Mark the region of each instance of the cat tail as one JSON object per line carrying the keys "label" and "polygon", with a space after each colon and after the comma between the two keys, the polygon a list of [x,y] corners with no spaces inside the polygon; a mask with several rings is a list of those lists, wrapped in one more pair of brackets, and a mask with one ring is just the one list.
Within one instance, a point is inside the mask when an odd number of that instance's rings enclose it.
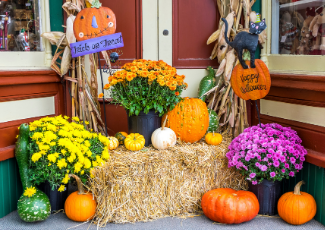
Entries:
{"label": "cat tail", "polygon": [[228,29],[228,23],[226,19],[224,18],[220,19],[225,23],[225,32],[224,36],[227,44],[231,46],[232,46],[232,44],[229,40],[227,35]]}

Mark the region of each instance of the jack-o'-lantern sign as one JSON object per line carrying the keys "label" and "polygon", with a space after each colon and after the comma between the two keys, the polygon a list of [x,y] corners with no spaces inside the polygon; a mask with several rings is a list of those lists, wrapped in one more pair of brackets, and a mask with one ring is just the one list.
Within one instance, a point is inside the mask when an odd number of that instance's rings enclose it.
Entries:
{"label": "jack-o'-lantern sign", "polygon": [[79,12],[74,22],[74,33],[77,41],[83,41],[89,39],[103,36],[107,35],[114,34],[116,29],[116,18],[114,12],[110,8],[106,7],[100,7],[96,8],[93,4],[92,8],[86,8]]}
{"label": "jack-o'-lantern sign", "polygon": [[232,72],[231,81],[231,85],[236,95],[241,98],[245,100],[257,100],[265,97],[269,92],[271,85],[271,80],[269,71],[267,67],[263,61],[257,58],[255,61],[256,68],[250,68],[250,61],[245,61],[249,68],[244,70],[241,64],[236,65]]}

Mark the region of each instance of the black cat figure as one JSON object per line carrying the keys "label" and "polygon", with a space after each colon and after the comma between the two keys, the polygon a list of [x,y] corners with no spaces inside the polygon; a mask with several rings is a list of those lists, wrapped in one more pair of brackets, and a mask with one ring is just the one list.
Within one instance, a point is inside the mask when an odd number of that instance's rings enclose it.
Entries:
{"label": "black cat figure", "polygon": [[247,49],[250,53],[251,64],[251,68],[255,68],[255,53],[258,43],[258,35],[266,28],[265,19],[258,23],[255,23],[251,22],[250,24],[250,28],[249,33],[244,31],[241,32],[236,35],[233,42],[230,42],[227,36],[228,26],[228,22],[223,17],[222,20],[225,24],[225,39],[228,45],[235,49],[237,53],[238,57],[239,60],[243,68],[244,69],[248,69],[248,67],[242,57],[244,48],[245,49]]}

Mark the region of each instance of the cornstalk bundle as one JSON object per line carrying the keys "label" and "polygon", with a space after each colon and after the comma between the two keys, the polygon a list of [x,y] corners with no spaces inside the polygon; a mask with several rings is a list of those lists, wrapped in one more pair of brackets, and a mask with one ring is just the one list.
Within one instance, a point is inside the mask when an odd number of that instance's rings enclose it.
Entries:
{"label": "cornstalk bundle", "polygon": [[[239,135],[244,129],[248,127],[246,101],[238,97],[232,90],[230,80],[233,69],[239,62],[234,49],[227,44],[225,38],[225,26],[221,19],[218,23],[219,27],[207,40],[207,46],[215,41],[215,44],[210,57],[211,60],[217,58],[219,63],[219,67],[216,71],[216,86],[203,95],[207,95],[206,102],[209,108],[215,111],[218,115],[220,124],[219,125],[220,131],[230,130],[235,137]],[[238,32],[249,30],[249,21],[256,21],[256,13],[251,10],[252,5],[255,3],[255,0],[217,0],[217,6],[221,18],[226,18],[229,26],[227,34],[231,42]],[[260,44],[265,43],[266,37],[266,32],[264,31],[259,36],[259,40]],[[239,22],[243,13],[245,24],[245,29]]]}
{"label": "cornstalk bundle", "polygon": [[97,202],[97,207],[94,222],[100,227],[104,227],[108,222],[121,223],[143,221],[148,221],[168,216],[190,217],[202,212],[201,205],[201,199],[204,193],[212,189],[217,188],[247,189],[247,183],[242,175],[233,168],[228,168],[228,161],[226,154],[228,150],[228,146],[232,140],[231,136],[223,133],[223,142],[217,146],[207,145],[204,141],[192,144],[184,143],[178,143],[173,147],[166,150],[158,150],[152,147],[148,147],[136,152],[129,151],[123,145],[114,150],[110,151],[111,159],[103,166],[93,169],[92,176],[89,181],[89,189],[95,197]]}
{"label": "cornstalk bundle", "polygon": [[[71,57],[70,43],[76,43],[76,38],[74,35],[73,24],[77,14],[87,6],[90,7],[89,0],[66,0],[62,7],[67,14],[66,29],[66,33],[60,32],[51,32],[43,33],[41,37],[48,39],[52,45],[56,45],[57,48],[52,61],[51,66],[52,69],[63,78],[71,82],[71,87],[69,90],[72,102],[72,116],[78,118],[83,121],[89,121],[83,124],[87,130],[93,129],[96,132],[100,132],[105,135],[104,129],[105,125],[100,116],[100,106],[98,99],[97,65],[98,61],[97,54],[89,54],[90,69],[91,71],[90,82],[85,69],[85,56],[74,58]],[[106,51],[101,52],[104,57],[108,56]],[[110,65],[109,58],[105,58],[107,64]],[[67,76],[69,69],[71,77]]]}

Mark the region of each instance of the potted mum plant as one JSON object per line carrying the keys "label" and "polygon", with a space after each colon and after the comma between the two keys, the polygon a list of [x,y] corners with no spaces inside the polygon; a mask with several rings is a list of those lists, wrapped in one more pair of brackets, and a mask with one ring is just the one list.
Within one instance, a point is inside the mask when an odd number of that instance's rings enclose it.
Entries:
{"label": "potted mum plant", "polygon": [[151,142],[151,136],[154,131],[161,126],[161,116],[166,113],[168,109],[172,110],[181,99],[180,95],[187,85],[184,81],[185,76],[177,75],[175,68],[162,61],[153,61],[140,59],[124,65],[121,70],[116,72],[111,76],[109,78],[109,84],[105,85],[105,89],[110,91],[110,96],[113,100],[113,102],[122,105],[128,113],[129,119],[129,132],[135,133],[139,133],[145,137],[147,147]]}
{"label": "potted mum plant", "polygon": [[67,116],[59,116],[55,117],[46,117],[30,123],[30,131],[29,133],[30,141],[28,149],[30,155],[29,168],[29,180],[38,186],[45,194],[49,196],[52,210],[64,209],[64,203],[67,197],[67,185],[70,179],[69,172],[77,175],[85,183],[89,176],[92,168],[100,165],[108,160],[110,156],[108,151],[108,147],[109,140],[105,136],[87,131],[77,117],[73,118],[74,122],[69,122]]}
{"label": "potted mum plant", "polygon": [[297,132],[288,127],[283,127],[278,124],[275,123],[271,124],[261,124],[261,126],[253,126],[246,129],[237,137],[232,141],[229,147],[229,151],[226,155],[228,159],[228,167],[236,167],[246,178],[249,182],[249,190],[253,192],[258,198],[260,205],[260,214],[276,215],[277,211],[277,202],[281,195],[281,180],[285,178],[294,177],[296,173],[303,168],[303,164],[307,151],[301,144],[302,140],[298,137]]}

